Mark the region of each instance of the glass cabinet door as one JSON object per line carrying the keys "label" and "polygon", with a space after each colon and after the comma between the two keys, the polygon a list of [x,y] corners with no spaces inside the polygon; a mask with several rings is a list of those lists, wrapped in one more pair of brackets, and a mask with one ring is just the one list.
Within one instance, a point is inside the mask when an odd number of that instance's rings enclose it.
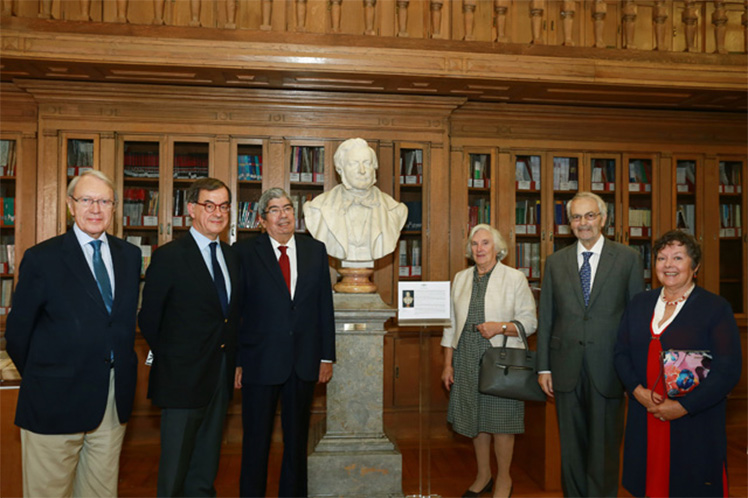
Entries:
{"label": "glass cabinet door", "polygon": [[262,140],[236,139],[232,146],[232,167],[236,182],[232,190],[235,194],[234,198],[232,216],[232,231],[231,242],[249,237],[254,233],[260,233],[260,214],[258,210],[258,202],[263,190],[263,168],[264,148]]}
{"label": "glass cabinet door", "polygon": [[401,233],[397,248],[397,274],[399,280],[418,280],[422,279],[423,217],[424,174],[427,167],[428,151],[423,144],[413,143],[400,143],[395,145],[395,169],[400,173],[396,175],[395,188],[395,198],[404,203],[408,208],[408,216]]}
{"label": "glass cabinet door", "polygon": [[653,175],[654,158],[647,155],[624,155],[624,173],[628,175],[624,198],[623,211],[624,241],[631,247],[639,251],[643,260],[645,284],[649,289],[652,285],[652,265],[653,257],[652,252],[653,224],[653,194],[656,190],[656,180]]}
{"label": "glass cabinet door", "polygon": [[516,238],[515,251],[515,266],[526,275],[531,285],[536,286],[540,284],[541,270],[541,254],[546,235],[544,227],[545,220],[542,219],[542,171],[544,154],[538,153],[516,153],[512,155],[515,168],[515,234]]}
{"label": "glass cabinet door", "polygon": [[746,163],[744,159],[720,159],[718,163],[719,169],[719,294],[729,301],[735,314],[746,314],[746,278],[747,265],[745,219],[747,210],[746,205],[746,187],[748,183],[746,168]]}

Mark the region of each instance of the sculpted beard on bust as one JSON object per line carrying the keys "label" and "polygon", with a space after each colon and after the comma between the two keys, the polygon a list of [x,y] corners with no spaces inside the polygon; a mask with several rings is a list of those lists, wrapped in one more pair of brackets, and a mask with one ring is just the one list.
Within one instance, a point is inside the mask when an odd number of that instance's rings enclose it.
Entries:
{"label": "sculpted beard on bust", "polygon": [[349,139],[341,144],[334,156],[335,167],[341,178],[342,184],[304,204],[304,213],[306,225],[313,237],[325,243],[329,255],[345,261],[358,262],[372,262],[394,251],[399,235],[407,216],[407,207],[374,186],[378,164],[375,153],[363,139]]}

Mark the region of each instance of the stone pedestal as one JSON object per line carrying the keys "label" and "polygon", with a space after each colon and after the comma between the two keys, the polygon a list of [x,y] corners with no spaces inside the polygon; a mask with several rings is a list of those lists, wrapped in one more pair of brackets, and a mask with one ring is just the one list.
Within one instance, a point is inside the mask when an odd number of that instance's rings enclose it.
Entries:
{"label": "stone pedestal", "polygon": [[336,329],[336,361],[333,378],[327,387],[327,431],[308,460],[309,497],[337,496],[351,497],[358,496],[375,497],[402,496],[402,456],[383,431],[383,357],[384,323],[397,312],[383,303],[378,294],[336,294],[334,298]]}

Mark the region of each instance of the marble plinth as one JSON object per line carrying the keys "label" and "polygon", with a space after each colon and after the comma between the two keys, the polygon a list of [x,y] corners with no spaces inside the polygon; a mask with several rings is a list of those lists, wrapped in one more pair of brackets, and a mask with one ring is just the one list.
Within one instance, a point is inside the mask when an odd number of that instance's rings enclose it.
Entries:
{"label": "marble plinth", "polygon": [[383,359],[384,323],[397,312],[385,304],[377,294],[335,294],[336,348],[337,359],[332,380],[327,387],[327,432],[308,459],[309,495],[313,497],[338,496],[352,497],[356,496],[369,497],[402,496],[402,456],[385,434],[383,428]]}

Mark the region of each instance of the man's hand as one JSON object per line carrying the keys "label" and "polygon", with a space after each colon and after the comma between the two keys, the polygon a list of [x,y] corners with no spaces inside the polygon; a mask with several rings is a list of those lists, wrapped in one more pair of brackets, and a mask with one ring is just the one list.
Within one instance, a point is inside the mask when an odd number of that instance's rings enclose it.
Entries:
{"label": "man's hand", "polygon": [[550,398],[554,398],[554,394],[551,375],[550,373],[542,373],[538,375],[538,382],[541,388],[546,395]]}
{"label": "man's hand", "polygon": [[318,383],[324,384],[330,381],[332,377],[333,373],[333,364],[328,362],[321,362],[320,365],[319,376]]}
{"label": "man's hand", "polygon": [[241,389],[242,387],[242,367],[236,367],[235,373],[234,386],[235,389]]}

